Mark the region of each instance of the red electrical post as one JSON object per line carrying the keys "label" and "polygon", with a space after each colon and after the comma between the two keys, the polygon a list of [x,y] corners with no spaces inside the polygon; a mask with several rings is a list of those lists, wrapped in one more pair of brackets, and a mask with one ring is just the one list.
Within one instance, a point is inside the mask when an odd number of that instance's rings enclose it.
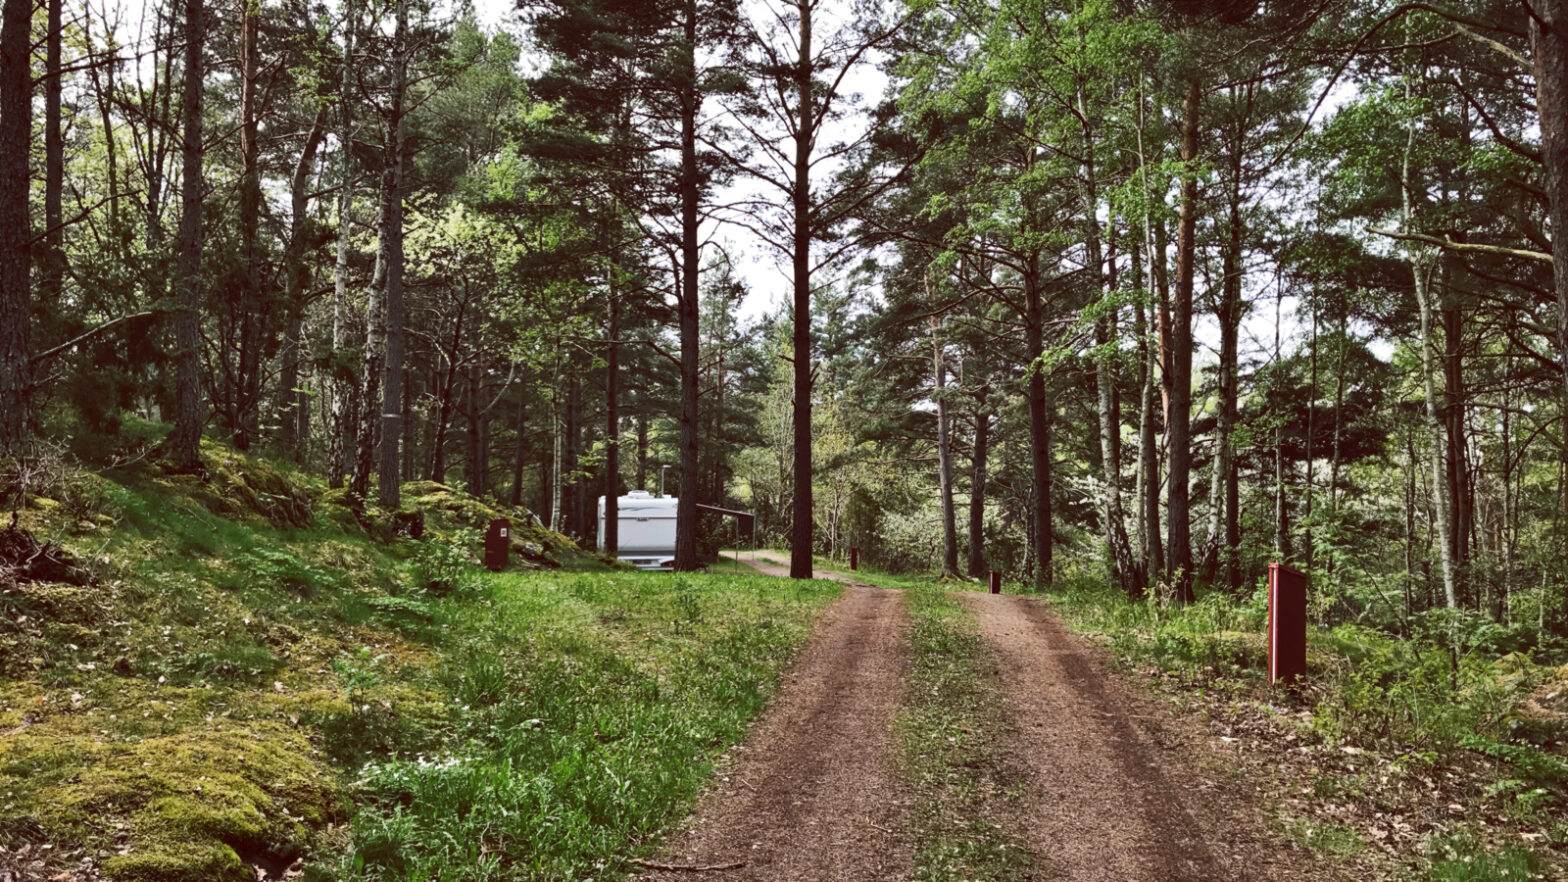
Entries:
{"label": "red electrical post", "polygon": [[1305,574],[1278,563],[1270,563],[1269,568],[1268,599],[1268,674],[1271,685],[1281,681],[1299,679],[1306,671],[1306,606],[1307,580]]}
{"label": "red electrical post", "polygon": [[850,552],[850,569],[853,571],[858,570],[858,547],[851,547]]}
{"label": "red electrical post", "polygon": [[993,570],[989,572],[989,589],[991,594],[999,594],[1001,590],[1001,574]]}

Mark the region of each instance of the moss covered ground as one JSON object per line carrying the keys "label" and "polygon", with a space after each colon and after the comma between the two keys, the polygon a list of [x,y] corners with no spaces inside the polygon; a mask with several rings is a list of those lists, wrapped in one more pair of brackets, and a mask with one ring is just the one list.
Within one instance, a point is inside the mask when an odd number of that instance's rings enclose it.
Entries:
{"label": "moss covered ground", "polygon": [[[150,465],[100,476],[73,474],[31,496],[19,513],[20,526],[70,552],[93,576],[86,586],[0,579],[0,868],[47,879],[64,870],[121,880],[428,879],[506,878],[613,878],[625,873],[624,858],[644,852],[695,796],[710,762],[743,733],[834,586],[719,575],[678,577],[622,571],[514,511],[505,511],[436,483],[405,484],[405,508],[424,512],[425,539],[397,538],[390,513],[361,509],[290,467],[206,445],[204,476],[169,475]],[[493,575],[476,567],[478,529],[503,513],[514,520],[513,569]]]}

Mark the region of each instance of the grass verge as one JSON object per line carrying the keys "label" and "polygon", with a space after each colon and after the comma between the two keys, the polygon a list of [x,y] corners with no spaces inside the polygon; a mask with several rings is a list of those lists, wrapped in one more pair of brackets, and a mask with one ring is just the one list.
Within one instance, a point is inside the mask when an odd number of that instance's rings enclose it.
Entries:
{"label": "grass verge", "polygon": [[740,738],[777,684],[780,670],[806,635],[813,617],[840,588],[830,583],[751,577],[619,573],[507,575],[490,578],[481,601],[450,611],[452,653],[434,674],[453,704],[451,733],[437,753],[365,764],[354,785],[359,800],[352,849],[329,875],[356,880],[602,879],[622,876],[625,858],[650,852],[660,834],[684,814],[723,750]]}

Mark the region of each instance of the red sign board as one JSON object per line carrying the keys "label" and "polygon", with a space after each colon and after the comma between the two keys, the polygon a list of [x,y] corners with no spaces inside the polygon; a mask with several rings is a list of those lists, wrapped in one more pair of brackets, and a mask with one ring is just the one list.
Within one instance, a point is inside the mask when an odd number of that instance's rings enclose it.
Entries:
{"label": "red sign board", "polygon": [[1305,574],[1278,563],[1270,563],[1269,568],[1268,597],[1268,674],[1270,684],[1299,678],[1306,673],[1306,658],[1307,580]]}
{"label": "red sign board", "polygon": [[484,562],[486,567],[493,571],[500,571],[506,568],[508,561],[510,538],[510,521],[504,518],[496,518],[489,523],[484,542]]}

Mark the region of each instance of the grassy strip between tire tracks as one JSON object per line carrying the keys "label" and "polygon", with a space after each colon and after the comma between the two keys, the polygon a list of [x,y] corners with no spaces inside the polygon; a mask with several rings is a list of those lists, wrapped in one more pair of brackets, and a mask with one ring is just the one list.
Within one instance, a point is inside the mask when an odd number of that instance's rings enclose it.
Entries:
{"label": "grassy strip between tire tracks", "polygon": [[911,657],[905,703],[894,724],[901,768],[915,792],[910,821],[915,855],[912,878],[918,882],[974,881],[1015,882],[1049,877],[1044,860],[1027,849],[1010,818],[1016,815],[1024,797],[1025,775],[1003,749],[1013,734],[999,691],[995,655],[978,634],[971,613],[963,607],[954,591],[925,579],[895,577],[859,571],[855,578],[880,586],[904,589],[911,620]]}

